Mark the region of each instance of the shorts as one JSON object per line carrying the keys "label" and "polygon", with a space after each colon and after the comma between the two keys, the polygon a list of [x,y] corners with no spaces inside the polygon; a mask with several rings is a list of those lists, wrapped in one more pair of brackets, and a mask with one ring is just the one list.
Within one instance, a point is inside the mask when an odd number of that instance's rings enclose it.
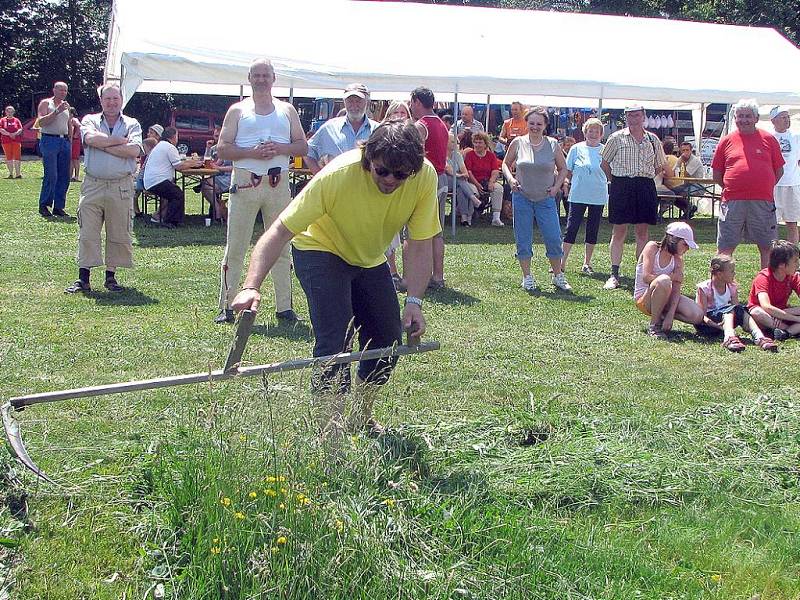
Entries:
{"label": "shorts", "polygon": [[774,199],[776,210],[776,218],[777,222],[782,223],[790,222],[795,223],[800,222],[800,186],[776,186],[774,193]]}
{"label": "shorts", "polygon": [[726,250],[734,248],[739,245],[743,237],[747,240],[755,243],[760,247],[770,247],[773,241],[777,239],[776,207],[774,201],[764,200],[731,200],[720,203],[720,214],[718,222],[717,249]]}
{"label": "shorts", "polygon": [[612,177],[609,190],[608,219],[610,224],[648,224],[653,225],[657,224],[658,214],[658,198],[655,183],[652,178],[640,177]]}
{"label": "shorts", "polygon": [[642,294],[638,299],[635,299],[635,305],[641,312],[647,316],[652,316],[650,312],[647,310],[646,305],[645,298],[646,294]]}
{"label": "shorts", "polygon": [[71,142],[71,160],[78,160],[80,157],[82,147],[81,143],[80,138],[74,138]]}
{"label": "shorts", "polygon": [[[744,316],[747,311],[746,307],[742,304],[731,305],[730,304],[719,308],[708,310],[705,316],[710,320],[718,324],[722,323],[725,315],[732,313],[734,317],[733,328],[744,326]],[[703,323],[694,326],[699,333],[709,335],[719,334],[719,330]]]}

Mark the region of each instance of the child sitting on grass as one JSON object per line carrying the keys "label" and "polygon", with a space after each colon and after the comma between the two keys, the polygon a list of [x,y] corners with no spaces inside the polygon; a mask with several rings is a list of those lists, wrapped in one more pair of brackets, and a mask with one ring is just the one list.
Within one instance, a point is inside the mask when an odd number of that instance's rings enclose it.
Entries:
{"label": "child sitting on grass", "polygon": [[781,341],[793,336],[800,336],[800,307],[789,307],[788,302],[793,291],[800,296],[800,276],[797,272],[800,253],[796,245],[784,240],[775,241],[769,257],[769,266],[758,273],[753,281],[748,302],[748,309],[752,318],[762,327],[774,330],[773,336],[775,340]]}
{"label": "child sitting on grass", "polygon": [[673,222],[667,226],[664,238],[661,242],[650,241],[645,246],[637,262],[633,297],[638,309],[651,318],[647,334],[658,339],[665,339],[675,319],[691,324],[699,324],[703,318],[703,312],[696,302],[680,293],[684,274],[684,261],[683,256],[690,248],[697,249],[692,228],[685,222]]}
{"label": "child sitting on grass", "polygon": [[697,284],[696,302],[705,315],[702,323],[696,326],[700,333],[713,334],[722,331],[724,336],[722,346],[733,352],[745,351],[745,346],[735,332],[735,328],[740,326],[749,330],[758,346],[765,351],[777,352],[778,347],[771,338],[765,336],[754,319],[750,317],[744,306],[738,302],[738,285],[735,281],[735,263],[732,257],[717,254],[710,262],[711,278]]}

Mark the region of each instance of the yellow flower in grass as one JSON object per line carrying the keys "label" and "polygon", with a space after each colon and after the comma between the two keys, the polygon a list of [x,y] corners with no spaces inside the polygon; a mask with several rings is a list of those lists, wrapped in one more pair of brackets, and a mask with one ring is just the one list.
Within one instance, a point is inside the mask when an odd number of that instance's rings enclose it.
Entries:
{"label": "yellow flower in grass", "polygon": [[214,538],[212,541],[213,544],[215,545],[219,545],[220,541],[219,538]]}
{"label": "yellow flower in grass", "polygon": [[276,554],[281,550],[277,547],[273,546],[271,549],[272,554]]}
{"label": "yellow flower in grass", "polygon": [[388,498],[381,503],[383,504],[390,508],[392,508],[395,506],[396,502],[394,499]]}
{"label": "yellow flower in grass", "polygon": [[269,497],[275,497],[277,496],[277,492],[273,489],[268,488],[264,490],[265,495]]}
{"label": "yellow flower in grass", "polygon": [[281,503],[278,505],[279,509],[285,509],[285,504],[283,503]]}
{"label": "yellow flower in grass", "polygon": [[278,479],[274,476],[269,476],[266,478],[266,482],[269,483],[275,483],[277,480]]}
{"label": "yellow flower in grass", "polygon": [[720,583],[722,578],[723,577],[719,574],[715,574],[710,576],[710,578],[712,582],[716,583]]}
{"label": "yellow flower in grass", "polygon": [[238,512],[238,511],[234,513],[234,517],[239,520],[243,520],[245,519],[245,515],[241,512]]}
{"label": "yellow flower in grass", "polygon": [[284,487],[282,487],[281,486],[280,491],[283,495],[287,495],[288,493],[288,489]]}
{"label": "yellow flower in grass", "polygon": [[283,476],[279,476],[278,479],[279,482],[285,482],[286,480],[287,479]]}
{"label": "yellow flower in grass", "polygon": [[228,497],[223,497],[220,501],[220,502],[223,506],[228,507],[231,505],[231,499]]}
{"label": "yellow flower in grass", "polygon": [[210,549],[211,554],[217,555],[220,554],[221,550],[222,549],[218,546],[212,546]]}
{"label": "yellow flower in grass", "polygon": [[337,531],[341,533],[344,529],[344,523],[341,519],[336,519],[334,524]]}
{"label": "yellow flower in grass", "polygon": [[256,499],[258,495],[256,491],[251,491],[248,495],[248,497],[252,499]]}
{"label": "yellow flower in grass", "polygon": [[281,536],[277,538],[276,543],[278,545],[284,545],[287,543],[287,539],[285,536]]}

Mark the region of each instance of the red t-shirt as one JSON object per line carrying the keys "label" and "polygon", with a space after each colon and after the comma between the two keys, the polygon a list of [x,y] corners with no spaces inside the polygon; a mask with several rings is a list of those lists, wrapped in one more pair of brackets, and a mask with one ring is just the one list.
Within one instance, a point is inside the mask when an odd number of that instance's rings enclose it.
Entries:
{"label": "red t-shirt", "polygon": [[[22,129],[22,123],[15,117],[10,118],[6,117],[2,117],[0,120],[0,127],[10,133],[14,133],[21,129]],[[5,144],[17,142],[21,142],[23,137],[19,136],[12,138],[2,134],[0,134],[0,143]]]}
{"label": "red t-shirt", "polygon": [[425,115],[418,120],[426,126],[428,133],[425,143],[425,152],[426,158],[432,163],[438,175],[444,173],[446,164],[449,133],[447,127],[441,119],[435,115]]}
{"label": "red t-shirt", "polygon": [[724,185],[722,200],[773,200],[773,193],[776,182],[775,171],[785,163],[776,139],[769,133],[757,128],[755,134],[742,134],[738,130],[722,138],[717,147],[712,162],[712,169],[724,172],[723,180]]}
{"label": "red t-shirt", "polygon": [[487,150],[485,156],[481,157],[473,150],[470,150],[464,157],[464,162],[468,171],[480,182],[489,180],[491,175],[492,171],[500,169],[500,161],[493,152]]}
{"label": "red t-shirt", "polygon": [[765,268],[758,273],[753,281],[748,301],[748,308],[760,306],[758,295],[761,292],[767,292],[771,304],[775,307],[781,309],[786,309],[792,290],[800,297],[800,273],[797,272],[790,276],[785,277],[783,281],[778,281],[769,268]]}

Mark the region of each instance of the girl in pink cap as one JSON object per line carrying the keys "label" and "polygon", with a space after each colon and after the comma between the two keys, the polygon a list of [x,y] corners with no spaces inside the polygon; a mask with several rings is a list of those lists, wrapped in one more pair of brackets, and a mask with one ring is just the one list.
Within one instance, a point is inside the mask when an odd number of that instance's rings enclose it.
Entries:
{"label": "girl in pink cap", "polygon": [[690,324],[698,324],[702,322],[704,314],[699,305],[693,300],[681,294],[681,287],[684,277],[684,261],[683,256],[690,248],[697,249],[692,228],[685,222],[673,222],[667,226],[664,238],[659,242],[651,241],[646,244],[637,262],[633,297],[638,309],[650,318],[647,334],[658,339],[666,339],[666,332],[671,330],[674,319]]}

